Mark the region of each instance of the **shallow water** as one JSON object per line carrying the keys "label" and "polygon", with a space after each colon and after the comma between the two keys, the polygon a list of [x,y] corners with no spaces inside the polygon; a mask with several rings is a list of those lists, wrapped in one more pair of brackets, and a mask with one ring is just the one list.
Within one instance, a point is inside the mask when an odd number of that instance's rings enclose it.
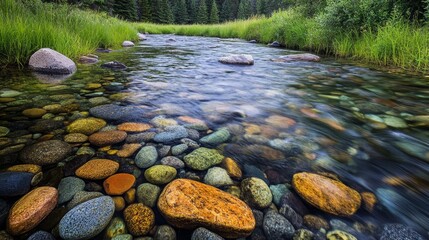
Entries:
{"label": "shallow water", "polygon": [[[99,54],[101,62],[116,60],[124,63],[129,67],[123,71],[114,71],[100,68],[99,64],[87,66],[80,65],[77,73],[67,80],[53,82],[38,78],[26,71],[4,71],[0,76],[0,89],[12,89],[23,93],[8,103],[0,103],[0,126],[8,127],[17,136],[34,123],[20,114],[24,109],[52,104],[73,105],[73,111],[85,111],[95,105],[88,100],[94,97],[104,96],[113,102],[141,107],[146,114],[139,120],[145,122],[160,114],[170,117],[189,116],[205,120],[212,130],[225,126],[237,131],[234,138],[224,147],[225,152],[243,165],[253,165],[266,172],[273,172],[280,176],[277,183],[289,182],[293,173],[306,170],[336,173],[342,181],[360,192],[369,191],[376,194],[380,202],[377,209],[371,214],[361,209],[352,219],[342,219],[347,222],[359,221],[376,223],[399,222],[411,226],[426,236],[429,229],[429,117],[415,117],[429,115],[429,79],[403,74],[391,74],[356,65],[337,62],[333,59],[325,58],[319,63],[296,62],[290,63],[276,63],[270,59],[297,52],[283,49],[272,48],[239,40],[210,38],[153,35],[133,48]],[[286,157],[279,161],[268,161],[240,150],[252,145],[273,145],[274,138]],[[256,63],[252,66],[235,66],[222,64],[217,61],[220,56],[234,53],[252,54]],[[266,119],[274,115],[287,117],[297,122],[288,128]],[[49,96],[61,94],[73,94],[75,101],[65,102]],[[101,83],[104,87],[95,89],[84,88],[89,83]],[[60,113],[55,115],[67,119],[72,113]],[[5,163],[13,158],[14,153],[3,157]],[[266,130],[257,130],[250,134],[252,125]]]}

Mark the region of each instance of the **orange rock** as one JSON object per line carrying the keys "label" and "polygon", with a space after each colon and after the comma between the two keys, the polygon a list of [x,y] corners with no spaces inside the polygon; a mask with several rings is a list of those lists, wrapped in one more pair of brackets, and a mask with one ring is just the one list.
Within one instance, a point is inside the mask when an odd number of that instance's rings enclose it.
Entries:
{"label": "orange rock", "polygon": [[339,181],[323,176],[316,174],[303,172],[293,175],[292,184],[294,188],[303,199],[312,205],[324,211],[335,215],[344,216],[351,216],[358,210],[361,204],[361,197],[358,192]]}
{"label": "orange rock", "polygon": [[278,128],[288,128],[296,124],[296,121],[290,118],[278,115],[273,115],[271,116],[265,120],[268,124]]}
{"label": "orange rock", "polygon": [[31,173],[36,174],[42,171],[42,167],[38,165],[32,164],[18,164],[20,165],[15,165],[10,167],[6,169],[6,171],[17,172],[27,172]]}
{"label": "orange rock", "polygon": [[345,131],[345,129],[340,123],[335,120],[326,118],[312,118],[314,119],[325,124],[335,130],[340,131]]}
{"label": "orange rock", "polygon": [[280,132],[271,126],[267,125],[263,125],[261,126],[260,127],[261,131],[261,135],[268,138],[276,138],[278,135],[279,133]]}
{"label": "orange rock", "polygon": [[187,179],[176,179],[165,187],[158,200],[158,207],[161,212],[167,221],[174,226],[180,228],[191,229],[199,227],[205,227],[226,238],[234,238],[245,237],[249,235],[255,227],[255,220],[251,210],[243,201],[231,195],[216,188],[202,183]]}
{"label": "orange rock", "polygon": [[361,195],[364,207],[368,212],[372,212],[374,209],[374,208],[378,201],[377,202],[377,198],[374,193],[368,192],[362,192]]}
{"label": "orange rock", "polygon": [[112,197],[115,207],[115,211],[119,212],[123,210],[125,207],[126,203],[123,197],[121,196],[114,196],[116,197]]}
{"label": "orange rock", "polygon": [[317,111],[313,109],[307,108],[303,108],[299,110],[302,111],[300,112],[307,116],[311,118],[315,118],[318,117]]}
{"label": "orange rock", "polygon": [[134,153],[142,147],[142,145],[138,143],[131,143],[129,144],[124,144],[121,150],[118,151],[117,154],[118,157],[124,157],[124,158],[132,156]]}
{"label": "orange rock", "polygon": [[12,207],[9,213],[7,224],[7,230],[10,234],[15,235],[20,235],[25,233],[31,230],[39,224],[44,218],[48,216],[51,211],[56,207],[58,199],[58,192],[56,188],[50,187],[40,187],[33,190],[25,195],[16,202]]}
{"label": "orange rock", "polygon": [[144,123],[126,122],[128,123],[123,123],[117,126],[117,129],[121,131],[132,132],[143,132],[148,130],[152,128],[153,127],[149,124]]}
{"label": "orange rock", "polygon": [[134,188],[129,189],[124,195],[124,198],[127,203],[130,204],[134,202],[135,201],[136,193],[136,189]]}
{"label": "orange rock", "polygon": [[178,119],[184,122],[191,124],[204,124],[206,123],[202,120],[195,118],[193,118],[189,116],[181,116],[179,117],[178,118]]}
{"label": "orange rock", "polygon": [[153,228],[155,220],[155,216],[153,211],[148,207],[141,203],[132,204],[125,209],[124,214],[124,219],[126,223],[128,229],[130,233],[134,236],[141,236],[145,235]]}
{"label": "orange rock", "polygon": [[238,179],[242,177],[242,172],[239,166],[233,159],[229,158],[225,158],[222,163],[224,168],[225,168],[228,173],[228,175],[234,178],[238,178]]}
{"label": "orange rock", "polygon": [[245,126],[245,130],[246,134],[252,135],[259,134],[261,133],[261,129],[258,125],[254,124],[246,124]]}
{"label": "orange rock", "polygon": [[134,184],[136,179],[133,175],[125,173],[120,173],[113,175],[106,179],[103,184],[104,189],[107,194],[112,195],[121,195],[123,194],[131,188]]}
{"label": "orange rock", "polygon": [[75,175],[79,177],[84,179],[95,180],[99,180],[104,179],[116,173],[119,168],[119,163],[116,162],[111,160],[105,159],[94,159],[87,162],[75,171]]}
{"label": "orange rock", "polygon": [[93,134],[89,136],[89,139],[90,143],[96,146],[100,147],[112,145],[118,143],[119,143],[125,140],[128,134],[124,131],[104,131],[102,132],[98,132]]}

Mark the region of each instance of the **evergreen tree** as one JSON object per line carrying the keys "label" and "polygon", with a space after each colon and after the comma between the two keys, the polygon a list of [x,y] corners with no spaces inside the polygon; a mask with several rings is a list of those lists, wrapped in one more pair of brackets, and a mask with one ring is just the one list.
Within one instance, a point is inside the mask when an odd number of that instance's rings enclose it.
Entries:
{"label": "evergreen tree", "polygon": [[221,16],[221,20],[224,21],[228,21],[236,19],[239,5],[239,0],[225,0],[223,4],[222,5]]}
{"label": "evergreen tree", "polygon": [[175,23],[181,24],[185,24],[189,22],[188,12],[187,5],[185,0],[178,0],[178,1],[174,10],[175,16]]}
{"label": "evergreen tree", "polygon": [[214,24],[219,23],[219,14],[216,1],[214,0],[212,0],[212,4],[211,6],[209,19],[209,23]]}
{"label": "evergreen tree", "polygon": [[188,23],[195,23],[196,21],[197,5],[196,0],[187,0],[188,17],[189,19]]}
{"label": "evergreen tree", "polygon": [[123,19],[133,21],[137,20],[137,4],[136,0],[116,0],[113,4],[113,14],[114,14]]}
{"label": "evergreen tree", "polygon": [[252,13],[252,8],[251,1],[249,0],[241,0],[241,3],[240,1],[237,17],[239,19],[247,19],[251,17]]}
{"label": "evergreen tree", "polygon": [[165,19],[162,23],[170,24],[174,23],[174,15],[170,4],[168,0],[163,0],[162,3],[162,8],[164,11],[165,16],[164,20]]}
{"label": "evergreen tree", "polygon": [[257,0],[256,6],[257,10],[257,14],[260,15],[268,15],[267,3],[265,2],[268,0]]}
{"label": "evergreen tree", "polygon": [[204,0],[200,0],[199,2],[196,19],[196,23],[203,24],[209,23],[208,22],[208,15],[206,1]]}
{"label": "evergreen tree", "polygon": [[151,9],[150,0],[140,0],[139,5],[139,20],[144,22],[148,22],[152,21],[152,13]]}

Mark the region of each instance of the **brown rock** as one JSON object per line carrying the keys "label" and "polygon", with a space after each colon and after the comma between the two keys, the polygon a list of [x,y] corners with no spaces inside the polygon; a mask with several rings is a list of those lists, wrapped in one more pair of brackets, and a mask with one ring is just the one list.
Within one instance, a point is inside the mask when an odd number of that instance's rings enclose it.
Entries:
{"label": "brown rock", "polygon": [[132,204],[127,207],[124,212],[124,219],[126,223],[128,229],[130,233],[134,236],[141,236],[145,235],[153,228],[155,220],[155,216],[153,211],[148,207],[141,203],[135,203],[137,204]]}
{"label": "brown rock", "polygon": [[351,216],[358,210],[361,204],[361,197],[359,193],[353,189],[350,188],[341,182],[327,177],[311,173],[304,172],[293,175],[292,184],[294,188],[303,199],[312,205],[324,211],[335,215],[344,216]]}
{"label": "brown rock", "polygon": [[152,128],[153,127],[149,124],[144,123],[126,122],[128,123],[123,123],[117,126],[117,129],[121,131],[132,132],[143,132],[148,130]]}
{"label": "brown rock", "polygon": [[223,161],[223,166],[226,170],[229,176],[240,179],[242,176],[242,172],[239,166],[233,159],[229,158],[225,158]]}
{"label": "brown rock", "polygon": [[118,143],[119,143],[125,140],[128,134],[124,131],[105,131],[103,132],[98,132],[93,134],[89,136],[89,139],[90,143],[96,146],[100,147],[112,145]]}
{"label": "brown rock", "polygon": [[361,195],[364,207],[368,212],[372,212],[374,209],[374,208],[378,201],[377,202],[377,198],[374,193],[368,192],[362,192]]}
{"label": "brown rock", "polygon": [[296,121],[292,119],[282,116],[277,115],[273,115],[271,116],[265,120],[268,124],[278,128],[288,128],[296,124]]}
{"label": "brown rock", "polygon": [[99,180],[104,179],[116,173],[119,168],[119,163],[116,162],[111,160],[105,159],[94,159],[87,162],[75,171],[75,175],[79,177],[84,179],[95,180]]}
{"label": "brown rock", "polygon": [[199,227],[205,227],[227,238],[234,238],[245,237],[249,235],[255,227],[255,220],[251,209],[241,200],[231,195],[216,188],[196,181],[185,179],[176,179],[165,187],[158,200],[158,208],[169,223],[176,227],[181,228],[191,229]]}
{"label": "brown rock", "polygon": [[13,205],[9,213],[7,224],[7,230],[10,234],[15,235],[20,235],[27,232],[31,230],[35,227],[54,209],[57,204],[58,196],[58,192],[56,188],[50,187],[39,187],[26,194]]}
{"label": "brown rock", "polygon": [[47,113],[48,112],[44,109],[38,108],[30,108],[32,109],[27,109],[22,112],[23,115],[30,118],[39,118],[43,116],[43,115]]}
{"label": "brown rock", "polygon": [[126,202],[126,203],[130,204],[134,202],[136,197],[136,189],[134,188],[129,189],[124,195],[124,198]]}
{"label": "brown rock", "polygon": [[32,164],[18,164],[20,165],[15,165],[10,167],[6,169],[6,171],[17,172],[27,172],[31,173],[36,174],[42,171],[42,167],[38,165]]}
{"label": "brown rock", "polygon": [[123,210],[124,210],[126,203],[123,197],[121,196],[114,196],[116,197],[112,197],[115,207],[115,211],[119,212]]}
{"label": "brown rock", "polygon": [[132,143],[128,144],[124,144],[122,147],[122,149],[117,152],[117,156],[119,157],[123,157],[125,158],[130,157],[138,150],[142,147],[142,144],[136,143]]}
{"label": "brown rock", "polygon": [[321,229],[322,228],[326,230],[329,230],[330,228],[329,223],[324,219],[320,217],[313,215],[306,215],[303,217],[303,221],[306,226],[313,230],[315,230],[317,231]]}
{"label": "brown rock", "polygon": [[108,195],[121,195],[123,194],[131,188],[134,184],[136,179],[133,175],[125,173],[119,173],[114,175],[113,175],[106,179],[103,184],[104,189]]}
{"label": "brown rock", "polygon": [[83,143],[87,141],[88,139],[88,138],[85,134],[79,133],[71,133],[64,136],[64,141],[68,143]]}
{"label": "brown rock", "polygon": [[179,117],[178,118],[178,119],[189,124],[205,124],[203,125],[207,124],[202,120],[188,116],[181,116]]}

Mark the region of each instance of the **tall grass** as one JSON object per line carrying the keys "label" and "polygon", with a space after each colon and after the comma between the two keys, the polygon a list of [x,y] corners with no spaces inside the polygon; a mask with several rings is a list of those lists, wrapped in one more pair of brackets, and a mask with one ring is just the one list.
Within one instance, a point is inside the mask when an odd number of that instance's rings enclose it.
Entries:
{"label": "tall grass", "polygon": [[0,65],[13,64],[25,65],[32,53],[43,47],[51,48],[73,58],[83,54],[92,52],[98,47],[116,47],[124,40],[131,40],[136,38],[137,31],[131,24],[108,16],[104,14],[85,11],[67,5],[63,5],[43,3],[39,0],[30,0],[26,1],[14,0],[1,0],[0,9]]}
{"label": "tall grass", "polygon": [[316,18],[308,18],[295,9],[276,13],[271,18],[257,17],[247,20],[243,20],[214,25],[161,25],[141,23],[135,25],[140,31],[158,34],[174,33],[180,35],[205,36],[228,38],[240,38],[248,40],[254,39],[262,43],[268,43],[274,41],[278,41],[288,48],[345,57],[379,65],[399,67],[406,69],[424,72],[429,72],[429,28],[413,25],[397,19],[389,21],[386,25],[378,27],[377,31],[367,31],[362,33],[350,32],[333,32],[332,29],[326,29]]}

